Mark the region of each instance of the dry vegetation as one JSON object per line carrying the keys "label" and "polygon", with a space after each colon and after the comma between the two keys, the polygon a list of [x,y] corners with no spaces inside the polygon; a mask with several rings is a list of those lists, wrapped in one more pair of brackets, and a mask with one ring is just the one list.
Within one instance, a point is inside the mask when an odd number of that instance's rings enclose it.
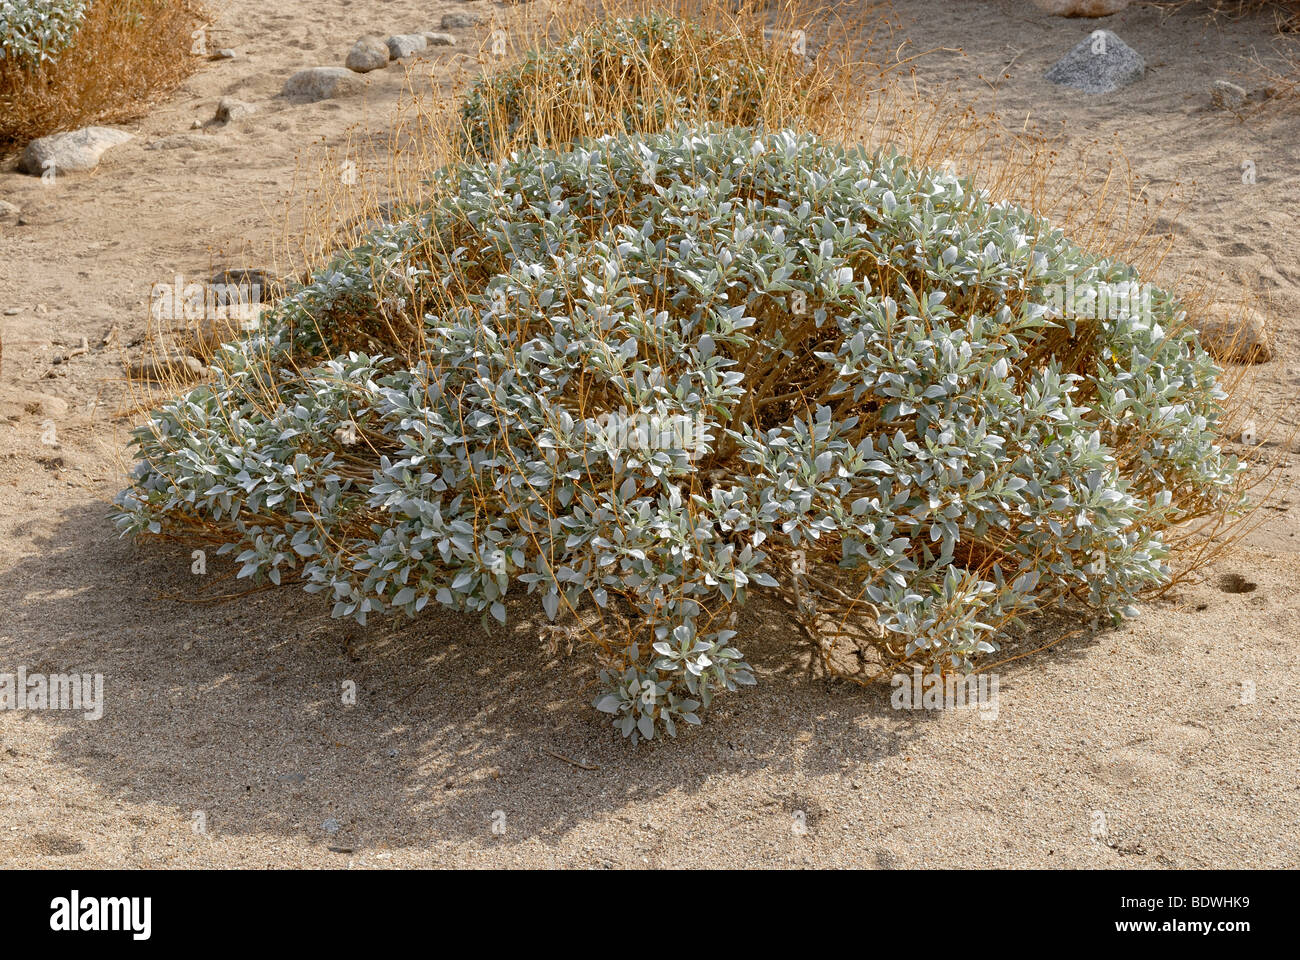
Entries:
{"label": "dry vegetation", "polygon": [[118,122],[140,115],[153,102],[170,92],[195,70],[202,57],[193,52],[197,40],[191,35],[206,22],[206,13],[195,0],[95,0],[71,44],[53,59],[36,65],[0,60],[0,146],[100,122]]}
{"label": "dry vegetation", "polygon": [[1211,0],[1207,3],[1202,0],[1196,0],[1208,7],[1211,15],[1222,18],[1230,18],[1263,13],[1274,18],[1280,32],[1300,32],[1300,0]]}
{"label": "dry vegetation", "polygon": [[[594,56],[576,86],[572,76],[531,69],[514,99],[498,94],[502,87],[479,88],[488,136],[470,137],[460,107],[473,71],[453,92],[422,88],[418,69],[412,71],[412,87],[384,144],[361,138],[300,173],[307,190],[308,229],[285,231],[281,252],[291,274],[304,279],[333,252],[354,242],[377,220],[391,220],[430,203],[445,184],[431,174],[478,151],[499,158],[526,143],[556,144],[626,130],[642,133],[682,119],[795,127],[841,142],[893,146],[926,167],[948,167],[987,190],[993,200],[1009,200],[1048,217],[1082,248],[1132,263],[1145,278],[1160,282],[1168,246],[1148,237],[1152,222],[1169,213],[1170,197],[1151,197],[1138,186],[1122,154],[1113,147],[1089,153],[1066,152],[1055,138],[1010,129],[997,119],[954,104],[945,93],[922,95],[910,82],[907,60],[891,45],[887,6],[858,8],[850,22],[818,4],[789,0],[774,11],[750,4],[734,12],[717,3],[615,1],[594,9],[586,3],[559,3],[543,16],[522,5],[505,19],[505,55],[489,32],[480,56],[481,71],[491,77],[506,76],[533,51],[553,47],[603,17],[640,15],[652,10],[682,17],[705,28],[664,53],[625,63]],[[1169,538],[1176,551],[1176,579],[1189,575],[1244,532],[1251,519],[1191,510],[1192,523]],[[423,335],[417,312],[347,331],[346,342],[331,346],[418,356]],[[813,637],[851,635],[864,601],[828,575],[820,583],[820,613],[805,624]],[[714,97],[710,77],[736,73],[738,64],[765,77],[760,102]],[[802,382],[792,369],[754,371],[771,382],[772,396],[816,392],[816,385]],[[450,299],[435,306],[443,316],[472,303],[468,296],[482,284],[464,279],[445,288]],[[1188,304],[1190,323],[1209,293],[1170,285]],[[885,645],[878,675],[887,675],[907,658]],[[197,519],[188,534],[217,543],[224,534]],[[646,101],[674,104],[666,115],[652,116],[635,108]],[[806,31],[808,59],[790,50],[794,31]],[[824,663],[831,672],[850,673],[823,642]],[[966,557],[970,567],[984,571],[999,559],[993,550],[986,557]],[[1146,437],[1128,436],[1122,456],[1135,459]],[[366,173],[346,181],[337,175],[348,162]],[[1270,471],[1255,471],[1246,484],[1266,481]],[[1234,393],[1240,376],[1230,372],[1224,386]],[[350,465],[361,476],[370,469],[368,459]],[[820,547],[823,562],[832,560],[833,545]],[[1231,430],[1242,418],[1231,413],[1225,422]]]}
{"label": "dry vegetation", "polygon": [[1192,9],[1201,10],[1208,19],[1217,22],[1227,22],[1246,17],[1269,17],[1274,22],[1279,36],[1276,51],[1280,64],[1275,60],[1265,63],[1258,56],[1251,72],[1261,86],[1268,90],[1270,96],[1252,108],[1256,112],[1281,104],[1286,109],[1293,109],[1300,94],[1300,0],[1175,0],[1161,5],[1174,10]]}

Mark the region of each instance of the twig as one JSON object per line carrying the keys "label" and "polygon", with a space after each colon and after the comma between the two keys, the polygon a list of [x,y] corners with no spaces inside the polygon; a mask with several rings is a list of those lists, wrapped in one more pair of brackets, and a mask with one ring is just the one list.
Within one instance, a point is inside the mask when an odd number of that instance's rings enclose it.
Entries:
{"label": "twig", "polygon": [[80,346],[53,358],[53,363],[56,365],[66,362],[75,357],[87,353],[89,350],[88,343],[86,338],[82,336]]}
{"label": "twig", "polygon": [[[1022,49],[1016,52],[1014,57],[1003,66],[999,72],[999,75],[996,81],[991,83],[986,79],[983,80],[992,90],[996,91],[998,87],[1006,77],[1006,73],[1023,54],[1024,50]],[[1008,45],[1009,49],[1015,50],[1015,48]]]}
{"label": "twig", "polygon": [[582,769],[594,771],[599,769],[598,765],[589,764],[572,759],[541,746],[542,752],[560,760]]}

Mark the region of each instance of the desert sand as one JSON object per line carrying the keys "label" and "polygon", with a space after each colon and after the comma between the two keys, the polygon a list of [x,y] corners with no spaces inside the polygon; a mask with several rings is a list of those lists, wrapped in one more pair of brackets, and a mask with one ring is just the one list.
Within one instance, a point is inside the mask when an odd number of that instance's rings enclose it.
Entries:
{"label": "desert sand", "polygon": [[[549,655],[540,642],[541,607],[517,600],[508,627],[485,633],[474,619],[441,612],[359,626],[329,619],[328,605],[294,588],[202,603],[187,548],[121,541],[108,518],[110,497],[121,487],[126,434],[139,419],[121,382],[123,356],[146,332],[150,286],[178,274],[206,278],[214,266],[268,264],[303,152],[382,127],[404,83],[400,65],[370,74],[366,96],[295,106],[273,98],[298,68],[339,63],[360,34],[436,30],[443,12],[496,9],[489,1],[211,0],[210,48],[234,47],[239,58],[205,64],[177,93],[125,127],[136,139],[107,153],[97,170],[45,185],[0,161],[0,198],[19,207],[21,222],[0,222],[0,671],[103,673],[106,705],[99,721],[56,711],[0,712],[0,865],[15,867],[1075,867],[1300,867],[1295,834],[1300,805],[1300,544],[1291,441],[1275,439],[1280,485],[1242,546],[1120,628],[1093,632],[1001,667],[999,712],[890,710],[888,688],[866,691],[819,675],[812,652],[778,606],[752,603],[739,627],[760,685],[721,700],[703,727],[671,741],[629,746],[588,703],[592,670],[585,656]],[[1144,4],[1096,22],[1047,17],[1022,0],[900,0],[895,11],[915,53],[918,82],[1080,144],[1117,143],[1152,194],[1175,188],[1182,202],[1160,228],[1175,237],[1170,271],[1210,283],[1257,285],[1275,322],[1276,356],[1249,371],[1260,415],[1289,436],[1300,372],[1300,112],[1293,104],[1239,116],[1208,106],[1211,80],[1242,78],[1276,43],[1267,19],[1221,23]],[[1096,26],[1113,30],[1147,58],[1147,76],[1115,94],[1092,96],[1054,88],[1041,74]],[[458,46],[433,48],[413,67],[443,85],[482,42],[485,27],[456,30]],[[254,117],[194,131],[225,95],[257,105]],[[1242,159],[1255,162],[1256,182],[1242,183]],[[41,440],[48,420],[57,426],[57,447]],[[230,572],[213,557],[208,576]]]}

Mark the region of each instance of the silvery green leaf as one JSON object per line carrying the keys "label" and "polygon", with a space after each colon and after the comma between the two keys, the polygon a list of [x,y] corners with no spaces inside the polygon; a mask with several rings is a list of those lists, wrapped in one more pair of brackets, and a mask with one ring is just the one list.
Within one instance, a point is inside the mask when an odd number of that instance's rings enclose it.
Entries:
{"label": "silvery green leaf", "polygon": [[558,593],[551,591],[543,595],[542,602],[545,612],[549,620],[554,620],[559,607],[559,598]]}

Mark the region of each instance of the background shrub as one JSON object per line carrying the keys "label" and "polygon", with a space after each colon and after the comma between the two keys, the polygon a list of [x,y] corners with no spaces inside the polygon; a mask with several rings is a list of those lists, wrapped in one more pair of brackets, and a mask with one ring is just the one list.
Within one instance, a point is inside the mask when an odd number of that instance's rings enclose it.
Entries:
{"label": "background shrub", "polygon": [[627,736],[648,737],[694,722],[716,694],[754,679],[738,648],[732,610],[755,588],[790,598],[802,614],[840,611],[822,650],[849,643],[865,677],[910,665],[968,670],[1009,620],[1065,599],[1117,617],[1167,575],[1163,532],[1176,523],[1233,509],[1239,468],[1214,442],[1222,397],[1214,366],[1168,293],[1152,288],[1141,311],[1096,317],[1096,291],[1139,284],[1132,267],[1080,251],[1046,221],[892,154],[845,150],[803,132],[677,127],[658,134],[613,136],[557,151],[535,148],[500,163],[468,163],[441,171],[426,211],[376,230],[276,306],[266,331],[217,354],[213,381],[160,406],[138,431],[135,482],[118,497],[120,529],[224,544],[246,577],[297,581],[332,598],[336,617],[420,611],[431,602],[504,622],[511,587],[537,593],[548,617],[574,610],[600,664],[603,688],[594,702]]}
{"label": "background shrub", "polygon": [[30,139],[99,122],[114,122],[136,117],[145,105],[181,84],[200,60],[190,52],[196,44],[192,34],[205,21],[201,8],[190,0],[93,0],[28,3],[23,0],[0,0],[0,79],[0,144]]}
{"label": "background shrub", "polygon": [[50,59],[70,43],[85,14],[87,0],[0,0],[0,59],[23,65],[37,63]]}
{"label": "background shrub", "polygon": [[656,11],[645,15],[599,21],[557,46],[530,50],[522,60],[493,73],[483,73],[472,82],[459,116],[466,152],[493,157],[526,145],[564,145],[584,136],[621,132],[654,132],[674,122],[694,119],[749,126],[765,122],[777,127],[816,112],[808,101],[828,96],[826,75],[812,71],[802,59],[733,23],[724,29],[709,28]]}

